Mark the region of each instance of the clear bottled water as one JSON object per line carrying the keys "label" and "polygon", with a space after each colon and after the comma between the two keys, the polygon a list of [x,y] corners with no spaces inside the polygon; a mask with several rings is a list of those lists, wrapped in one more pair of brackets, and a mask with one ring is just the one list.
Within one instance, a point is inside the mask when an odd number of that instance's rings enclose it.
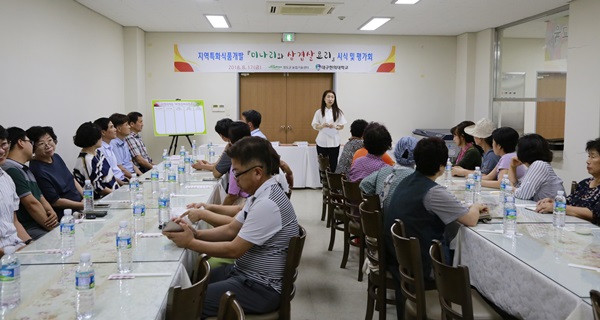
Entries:
{"label": "clear bottled water", "polygon": [[129,230],[127,221],[121,221],[119,225],[119,229],[117,233],[116,239],[117,259],[117,267],[120,273],[126,273],[131,272],[132,268],[133,249],[132,244],[131,234]]}
{"label": "clear bottled water", "polygon": [[196,140],[193,140],[192,143],[192,147],[191,160],[193,164],[194,162],[194,160],[197,159],[197,154],[198,150],[197,147]]}
{"label": "clear bottled water", "polygon": [[190,153],[186,151],[184,161],[184,169],[186,174],[189,174],[191,171],[191,157]]}
{"label": "clear bottled water", "polygon": [[180,185],[182,185],[185,183],[186,179],[185,163],[183,159],[183,158],[179,161],[177,169],[177,179]]}
{"label": "clear bottled water", "polygon": [[170,193],[175,193],[177,189],[177,170],[176,170],[172,168],[168,172],[167,183],[168,189]]}
{"label": "clear bottled water", "polygon": [[516,232],[517,213],[516,209],[514,196],[511,194],[506,196],[504,207],[503,230],[504,235],[510,237],[515,236]]}
{"label": "clear bottled water", "polygon": [[184,161],[183,160],[185,156],[185,146],[182,145],[180,149],[179,156],[180,154],[180,161]]}
{"label": "clear bottled water", "polygon": [[473,204],[474,203],[475,189],[475,181],[473,175],[474,174],[468,174],[465,185],[465,198],[464,200],[466,205],[469,206]]}
{"label": "clear bottled water", "polygon": [[0,261],[1,266],[0,273],[0,302],[2,310],[12,309],[19,304],[21,300],[20,275],[20,264],[15,252],[16,248],[12,246],[3,247],[4,255]]}
{"label": "clear bottled water", "polygon": [[170,215],[170,196],[166,188],[162,188],[158,199],[158,221],[159,229],[163,229],[161,228],[169,221]]}
{"label": "clear bottled water", "polygon": [[511,186],[510,181],[508,177],[508,174],[504,174],[502,180],[501,178],[500,187],[499,203],[502,205],[503,205],[505,196],[505,191],[507,186]]}
{"label": "clear bottled water", "polygon": [[452,168],[452,164],[450,160],[450,158],[448,158],[445,166],[444,179],[444,183],[445,187],[449,187],[452,183],[452,171],[451,173]]}
{"label": "clear bottled water", "polygon": [[140,186],[139,180],[136,173],[132,173],[132,176],[129,181],[129,188],[131,200],[132,205],[135,200],[135,195],[139,192]]}
{"label": "clear bottled water", "polygon": [[564,195],[564,191],[561,190],[557,192],[557,195],[554,200],[553,221],[553,226],[556,227],[561,228],[565,226],[566,210],[566,199]]}
{"label": "clear bottled water", "polygon": [[163,149],[162,157],[163,161],[166,161],[169,157],[169,155],[167,149]]}
{"label": "clear bottled water", "polygon": [[77,319],[88,319],[92,317],[94,313],[95,295],[94,291],[95,289],[95,273],[91,259],[90,253],[82,253],[80,257],[80,262],[76,271],[76,289],[77,293],[76,302],[76,311]]}
{"label": "clear bottled water", "polygon": [[158,194],[160,190],[159,189],[159,171],[157,167],[158,166],[153,166],[153,167],[150,174],[151,176],[151,181],[152,193],[153,197],[156,197]]}
{"label": "clear bottled water", "polygon": [[482,175],[481,170],[479,166],[476,166],[473,174],[474,180],[474,186],[475,188],[474,193],[475,193],[474,197],[474,201],[475,203],[479,203],[481,198],[481,185]]}
{"label": "clear bottled water", "polygon": [[64,215],[60,222],[61,249],[61,254],[65,257],[73,255],[75,247],[75,223],[73,215],[71,209],[64,209]]}
{"label": "clear bottled water", "polygon": [[94,210],[94,190],[90,180],[85,180],[85,182],[83,190],[83,209],[84,213],[89,212]]}
{"label": "clear bottled water", "polygon": [[145,228],[145,215],[146,209],[142,194],[137,194],[136,197],[133,208],[133,219],[134,233],[139,234],[143,233]]}
{"label": "clear bottled water", "polygon": [[208,161],[209,163],[213,163],[215,160],[215,152],[214,147],[212,143],[213,142],[209,142],[208,147],[208,151],[207,155],[208,157]]}

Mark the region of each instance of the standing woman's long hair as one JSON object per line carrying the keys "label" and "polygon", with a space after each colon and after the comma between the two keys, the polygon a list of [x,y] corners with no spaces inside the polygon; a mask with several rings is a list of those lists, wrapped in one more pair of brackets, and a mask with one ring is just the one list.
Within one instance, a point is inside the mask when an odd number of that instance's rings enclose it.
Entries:
{"label": "standing woman's long hair", "polygon": [[323,118],[325,115],[325,111],[326,107],[325,98],[328,93],[331,93],[335,96],[334,101],[332,105],[332,112],[334,121],[337,121],[338,117],[339,117],[340,113],[344,113],[339,109],[337,102],[337,97],[336,93],[332,90],[325,90],[322,96],[321,103],[321,111]]}

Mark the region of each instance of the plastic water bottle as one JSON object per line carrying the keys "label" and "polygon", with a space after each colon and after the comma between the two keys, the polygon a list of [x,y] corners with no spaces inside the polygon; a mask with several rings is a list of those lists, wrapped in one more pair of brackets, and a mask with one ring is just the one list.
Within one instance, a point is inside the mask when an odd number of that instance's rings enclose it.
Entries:
{"label": "plastic water bottle", "polygon": [[132,173],[132,176],[130,180],[129,181],[129,188],[131,200],[132,205],[135,200],[135,197],[138,192],[139,192],[140,188],[140,184],[136,173]]}
{"label": "plastic water bottle", "polygon": [[189,174],[191,171],[191,167],[192,159],[190,153],[186,151],[184,160],[185,172],[187,174]]}
{"label": "plastic water bottle", "polygon": [[186,165],[184,161],[184,158],[181,158],[178,164],[177,171],[177,178],[178,182],[182,185],[185,183],[186,179]]}
{"label": "plastic water bottle", "polygon": [[564,195],[564,191],[559,190],[554,200],[553,221],[553,227],[561,228],[565,226],[566,210],[566,199]]}
{"label": "plastic water bottle", "polygon": [[215,152],[214,147],[212,143],[213,142],[210,142],[208,148],[208,152],[209,162],[212,163],[215,161]]}
{"label": "plastic water bottle", "polygon": [[166,161],[169,157],[169,155],[167,149],[163,149],[162,157],[163,161]]}
{"label": "plastic water bottle", "polygon": [[517,213],[516,209],[514,196],[511,194],[506,196],[504,207],[503,230],[504,235],[510,237],[515,236],[516,232]]}
{"label": "plastic water bottle", "polygon": [[479,203],[481,198],[481,185],[482,175],[481,170],[479,166],[476,166],[475,169],[474,174],[473,172],[475,190],[474,191],[474,201],[475,203]]}
{"label": "plastic water bottle", "polygon": [[65,257],[73,255],[75,246],[75,222],[72,213],[72,209],[64,209],[64,215],[60,222],[61,248],[61,253],[63,257]]}
{"label": "plastic water bottle", "polygon": [[510,181],[508,177],[508,174],[504,174],[502,179],[500,183],[500,190],[499,203],[502,204],[504,203],[505,195],[505,191],[507,186],[511,186]]}
{"label": "plastic water bottle", "polygon": [[152,194],[154,198],[159,192],[159,171],[157,167],[158,166],[153,166],[153,167],[150,174],[151,176],[151,180]]}
{"label": "plastic water bottle", "polygon": [[179,156],[180,154],[180,161],[184,161],[182,160],[184,159],[186,150],[185,151],[185,146],[182,145],[180,149]]}
{"label": "plastic water bottle", "polygon": [[80,262],[76,271],[76,292],[77,290],[76,307],[77,319],[88,319],[92,317],[94,313],[95,295],[94,291],[95,289],[95,273],[91,259],[90,253],[82,253],[80,257]]}
{"label": "plastic water bottle", "polygon": [[120,221],[119,225],[119,229],[117,233],[116,239],[117,257],[117,266],[120,273],[129,273],[132,269],[132,262],[133,252],[131,234],[129,230],[127,221]]}
{"label": "plastic water bottle", "polygon": [[137,194],[136,197],[133,208],[133,217],[134,233],[139,234],[143,233],[145,228],[145,215],[146,209],[142,194]]}
{"label": "plastic water bottle", "polygon": [[444,183],[446,187],[449,187],[452,183],[452,171],[451,173],[452,168],[452,164],[450,160],[450,158],[448,158],[446,163],[444,177]]}
{"label": "plastic water bottle", "polygon": [[470,206],[474,203],[475,189],[475,183],[474,179],[473,174],[468,174],[468,176],[466,180],[465,189],[465,202],[466,206]]}
{"label": "plastic water bottle", "polygon": [[83,192],[83,209],[84,213],[89,212],[94,210],[94,192],[93,187],[90,180],[85,180],[85,182]]}
{"label": "plastic water bottle", "polygon": [[163,229],[161,228],[169,221],[170,215],[170,196],[166,188],[162,188],[158,199],[158,221],[159,229]]}
{"label": "plastic water bottle", "polygon": [[167,183],[168,189],[170,193],[175,193],[177,189],[177,173],[176,169],[172,168],[168,171],[168,176]]}
{"label": "plastic water bottle", "polygon": [[4,255],[0,261],[1,266],[0,273],[0,283],[1,287],[0,292],[0,302],[2,310],[12,309],[19,304],[21,300],[20,275],[20,264],[16,255],[14,254],[16,249],[14,246],[8,246],[3,248],[4,251]]}
{"label": "plastic water bottle", "polygon": [[191,156],[192,164],[196,158],[197,160],[197,147],[196,140],[193,140],[192,143],[192,151]]}

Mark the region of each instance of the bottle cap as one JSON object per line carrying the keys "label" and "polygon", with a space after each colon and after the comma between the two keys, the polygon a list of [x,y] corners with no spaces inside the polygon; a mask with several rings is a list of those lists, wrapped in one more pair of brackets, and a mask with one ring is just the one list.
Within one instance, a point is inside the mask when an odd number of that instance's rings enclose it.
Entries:
{"label": "bottle cap", "polygon": [[472,178],[475,176],[472,174],[468,174],[468,178]]}
{"label": "bottle cap", "polygon": [[122,221],[120,221],[119,226],[121,228],[127,228],[128,224],[128,222],[124,220]]}
{"label": "bottle cap", "polygon": [[80,262],[87,262],[91,261],[91,254],[86,252],[80,255]]}
{"label": "bottle cap", "polygon": [[72,214],[72,209],[65,209],[64,211],[64,215],[67,216],[71,216]]}
{"label": "bottle cap", "polygon": [[167,188],[160,188],[161,193],[162,192],[166,192],[167,190]]}
{"label": "bottle cap", "polygon": [[16,248],[13,246],[7,246],[3,248],[4,254],[6,255],[13,254],[15,252]]}
{"label": "bottle cap", "polygon": [[91,182],[91,180],[87,179],[85,180],[85,184],[90,184]]}
{"label": "bottle cap", "polygon": [[135,173],[130,174],[132,175],[132,179],[133,178],[137,177],[137,174]]}
{"label": "bottle cap", "polygon": [[475,168],[476,171],[480,170],[480,168],[481,167],[477,166]]}
{"label": "bottle cap", "polygon": [[564,195],[564,191],[562,190],[560,190],[556,193],[559,195]]}
{"label": "bottle cap", "polygon": [[137,193],[139,194],[136,194],[136,199],[138,200],[142,200],[143,199],[143,195],[141,193]]}

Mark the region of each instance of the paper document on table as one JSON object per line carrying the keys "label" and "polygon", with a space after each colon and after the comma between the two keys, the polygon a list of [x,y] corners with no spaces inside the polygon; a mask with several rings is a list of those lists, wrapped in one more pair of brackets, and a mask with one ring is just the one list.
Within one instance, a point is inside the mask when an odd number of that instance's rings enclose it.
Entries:
{"label": "paper document on table", "polygon": [[32,250],[20,251],[14,252],[17,254],[57,254],[61,253],[61,250],[59,249],[43,249],[41,250]]}
{"label": "paper document on table", "polygon": [[582,265],[569,263],[568,266],[571,267],[586,269],[595,271],[600,272],[600,268],[589,266]]}
{"label": "paper document on table", "polygon": [[138,236],[141,238],[152,238],[161,237],[164,235],[161,233],[142,233]]}
{"label": "paper document on table", "polygon": [[159,277],[170,276],[173,274],[169,273],[130,273],[126,274],[112,274],[108,276],[108,280],[118,280],[129,279],[133,279],[137,277]]}
{"label": "paper document on table", "polygon": [[321,129],[322,132],[331,137],[335,137],[337,134],[337,130],[334,128],[325,128]]}

